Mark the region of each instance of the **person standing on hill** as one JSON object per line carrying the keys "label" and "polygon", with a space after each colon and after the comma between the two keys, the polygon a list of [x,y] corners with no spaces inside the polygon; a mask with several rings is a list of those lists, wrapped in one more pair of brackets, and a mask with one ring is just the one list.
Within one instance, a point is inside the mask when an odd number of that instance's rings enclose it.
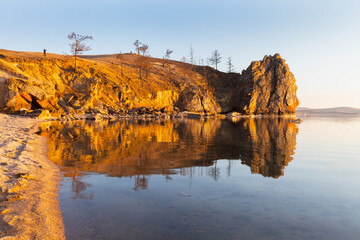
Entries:
{"label": "person standing on hill", "polygon": [[43,49],[43,52],[45,58],[46,56],[46,49]]}

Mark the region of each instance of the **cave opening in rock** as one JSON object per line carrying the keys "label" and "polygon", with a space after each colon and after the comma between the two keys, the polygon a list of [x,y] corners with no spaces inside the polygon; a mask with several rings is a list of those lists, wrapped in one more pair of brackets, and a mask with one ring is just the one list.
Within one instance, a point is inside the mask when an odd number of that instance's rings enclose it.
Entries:
{"label": "cave opening in rock", "polygon": [[36,97],[30,94],[31,98],[31,110],[43,109],[39,103],[38,102],[39,99]]}

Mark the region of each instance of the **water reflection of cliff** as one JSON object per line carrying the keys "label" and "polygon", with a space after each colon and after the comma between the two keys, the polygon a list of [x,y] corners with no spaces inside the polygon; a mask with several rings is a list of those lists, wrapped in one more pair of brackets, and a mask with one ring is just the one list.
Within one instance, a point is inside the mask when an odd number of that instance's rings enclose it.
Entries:
{"label": "water reflection of cliff", "polygon": [[[195,167],[207,167],[205,174],[216,178],[221,174],[216,166],[216,160],[220,159],[239,160],[250,167],[252,173],[257,173],[267,177],[278,177],[283,175],[283,169],[292,159],[296,142],[296,136],[298,129],[295,123],[290,123],[288,119],[280,118],[270,118],[262,119],[246,118],[237,123],[218,120],[180,120],[156,122],[122,121],[80,122],[55,122],[42,124],[42,135],[48,138],[47,145],[48,157],[62,168],[70,176],[75,176],[83,172],[99,172],[118,177],[135,177],[135,189],[142,189],[147,187],[147,175],[154,174],[168,175],[169,179],[171,174],[192,175]],[[229,161],[228,176],[231,172],[231,165]]]}

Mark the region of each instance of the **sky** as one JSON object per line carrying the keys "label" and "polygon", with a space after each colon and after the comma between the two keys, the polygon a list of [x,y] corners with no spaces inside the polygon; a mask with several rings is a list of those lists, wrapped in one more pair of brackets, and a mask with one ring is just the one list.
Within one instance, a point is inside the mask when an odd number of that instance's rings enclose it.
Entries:
{"label": "sky", "polygon": [[172,59],[179,60],[184,57],[189,58],[191,46],[196,59],[207,59],[216,48],[224,58],[218,68],[223,71],[227,70],[226,61],[230,56],[237,72],[247,68],[252,61],[261,60],[264,56],[279,53],[287,62],[296,79],[300,106],[316,108],[347,106],[360,108],[360,1],[356,0],[186,0],[61,0],[0,0],[2,23],[0,33],[0,49],[40,52],[45,48],[52,53],[70,53],[68,34],[74,32],[83,35],[92,35],[95,39],[87,43],[93,48],[86,54],[107,54],[134,51],[133,41],[138,40],[149,45],[150,56],[162,57],[167,49],[173,49]]}

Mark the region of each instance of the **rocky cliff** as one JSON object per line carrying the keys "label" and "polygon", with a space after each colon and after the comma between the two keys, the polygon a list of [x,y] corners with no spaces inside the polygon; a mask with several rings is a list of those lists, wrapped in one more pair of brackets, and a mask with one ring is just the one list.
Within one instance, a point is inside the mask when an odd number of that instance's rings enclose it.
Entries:
{"label": "rocky cliff", "polygon": [[232,111],[237,111],[244,114],[278,114],[295,113],[298,102],[296,95],[296,89],[295,79],[284,60],[277,54],[273,56],[267,56],[261,61],[254,61],[242,74],[230,73],[223,73],[206,66],[197,66],[185,63],[148,57],[146,68],[139,69],[139,56],[135,54],[109,55],[85,56],[78,60],[78,67],[76,73],[73,68],[74,62],[73,58],[64,55],[48,54],[45,58],[39,53],[31,53],[0,50],[0,110],[4,112],[16,112],[21,110],[27,112],[38,109],[51,111],[53,115],[59,117],[63,115],[89,113],[120,113],[141,111],[149,113],[159,110],[172,112],[174,108],[184,111],[215,113],[224,113]]}
{"label": "rocky cliff", "polygon": [[253,61],[250,65],[242,74],[237,84],[233,107],[240,112],[244,112],[250,114],[273,114],[294,113],[299,103],[296,94],[297,87],[295,81],[294,75],[290,71],[288,66],[278,53],[273,56],[265,56],[262,61]]}

